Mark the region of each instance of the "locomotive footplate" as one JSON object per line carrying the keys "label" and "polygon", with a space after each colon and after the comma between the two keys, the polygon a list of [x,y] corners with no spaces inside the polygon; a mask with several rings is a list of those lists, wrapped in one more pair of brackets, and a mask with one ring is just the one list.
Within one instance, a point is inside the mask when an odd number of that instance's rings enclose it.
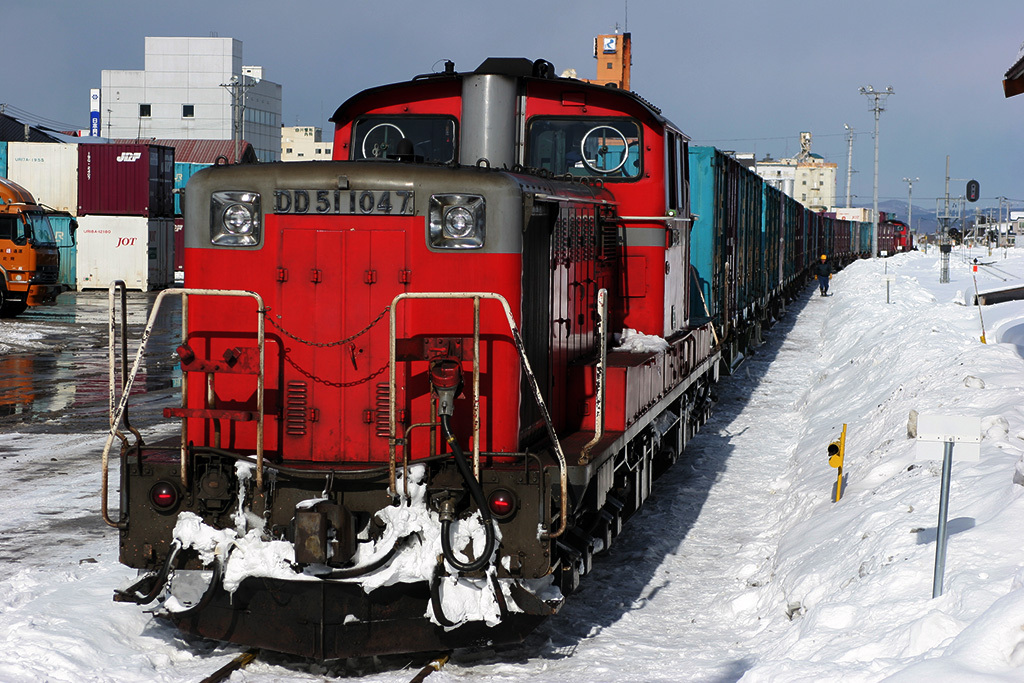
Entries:
{"label": "locomotive footplate", "polygon": [[545,617],[512,612],[496,627],[488,627],[482,622],[472,622],[448,631],[432,623],[424,616],[429,607],[430,593],[427,582],[379,588],[368,594],[357,584],[331,581],[293,581],[251,577],[243,580],[233,594],[218,586],[210,586],[213,593],[187,611],[163,614],[181,630],[194,635],[321,660],[360,656],[448,650],[459,647],[518,643],[537,627]]}

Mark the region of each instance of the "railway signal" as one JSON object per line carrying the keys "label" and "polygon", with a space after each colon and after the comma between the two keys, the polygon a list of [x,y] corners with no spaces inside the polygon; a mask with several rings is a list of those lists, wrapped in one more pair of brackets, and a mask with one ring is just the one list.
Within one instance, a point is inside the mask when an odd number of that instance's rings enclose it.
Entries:
{"label": "railway signal", "polygon": [[971,179],[966,186],[966,199],[970,202],[975,202],[979,199],[980,193],[980,186],[978,181]]}
{"label": "railway signal", "polygon": [[843,470],[845,451],[845,440],[847,425],[848,424],[844,423],[840,438],[830,443],[827,448],[827,452],[829,457],[828,462],[830,466],[838,469],[836,485],[833,498],[834,502],[838,502],[841,497],[843,480]]}

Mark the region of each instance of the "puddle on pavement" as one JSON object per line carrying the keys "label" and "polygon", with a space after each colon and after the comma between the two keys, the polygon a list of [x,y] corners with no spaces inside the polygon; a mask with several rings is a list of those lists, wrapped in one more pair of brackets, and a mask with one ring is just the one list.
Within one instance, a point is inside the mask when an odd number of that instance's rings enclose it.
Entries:
{"label": "puddle on pavement", "polygon": [[[0,320],[0,339],[9,350],[0,356],[0,432],[13,431],[40,424],[64,432],[77,432],[106,428],[108,419],[109,387],[108,326],[108,299],[106,291],[62,293],[56,306],[31,308],[17,318]],[[172,388],[180,385],[180,367],[174,350],[178,343],[181,325],[181,299],[176,297],[165,297],[139,373],[134,383],[132,395],[166,393],[170,405],[176,395]],[[130,340],[128,344],[129,364],[134,361],[138,337],[144,328],[158,293],[129,292],[127,302]]]}

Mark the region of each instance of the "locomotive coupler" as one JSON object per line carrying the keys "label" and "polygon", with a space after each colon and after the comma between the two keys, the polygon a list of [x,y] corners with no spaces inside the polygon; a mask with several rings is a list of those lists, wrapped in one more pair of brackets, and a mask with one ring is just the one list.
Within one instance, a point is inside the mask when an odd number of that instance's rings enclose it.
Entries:
{"label": "locomotive coupler", "polygon": [[348,563],[355,554],[357,542],[354,516],[343,506],[329,501],[320,501],[310,508],[296,509],[294,517],[294,545],[296,562],[302,564],[318,563],[337,567]]}

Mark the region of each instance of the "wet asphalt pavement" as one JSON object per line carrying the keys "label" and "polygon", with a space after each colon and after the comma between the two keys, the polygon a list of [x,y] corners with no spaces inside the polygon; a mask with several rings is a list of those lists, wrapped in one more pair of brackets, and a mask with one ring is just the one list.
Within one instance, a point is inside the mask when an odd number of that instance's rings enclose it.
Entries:
{"label": "wet asphalt pavement", "polygon": [[[108,425],[109,383],[108,336],[108,295],[106,291],[65,292],[59,296],[55,306],[33,307],[14,319],[0,319],[0,433],[23,432],[72,434],[106,429]],[[179,342],[181,325],[181,301],[179,296],[166,296],[161,304],[157,321],[132,392],[133,398],[129,405],[133,421],[157,419],[163,408],[177,403],[180,384],[180,367],[174,350]],[[127,296],[129,368],[134,361],[139,337],[144,329],[158,293],[129,291]],[[120,344],[118,340],[117,362],[120,373]]]}

